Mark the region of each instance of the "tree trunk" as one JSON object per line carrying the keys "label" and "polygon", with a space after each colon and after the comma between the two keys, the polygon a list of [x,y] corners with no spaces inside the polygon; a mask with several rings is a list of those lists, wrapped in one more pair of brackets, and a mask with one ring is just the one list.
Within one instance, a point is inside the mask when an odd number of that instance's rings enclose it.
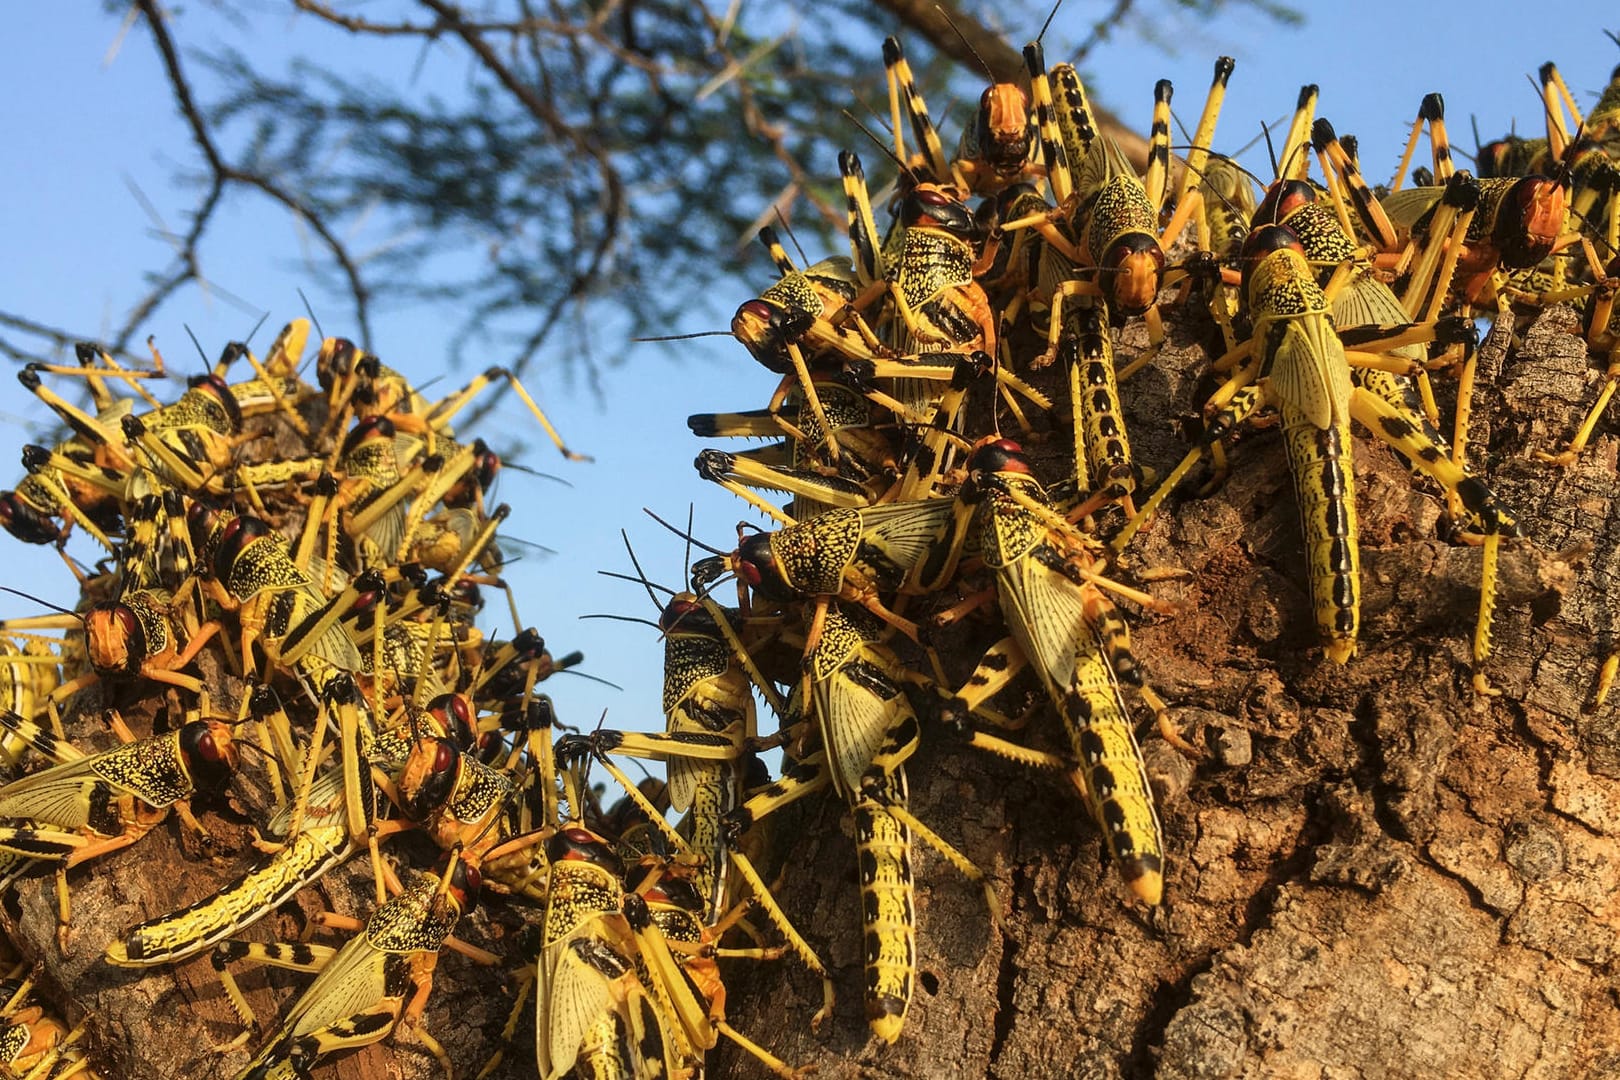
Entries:
{"label": "tree trunk", "polygon": [[[731,1020],[794,1065],[815,1064],[820,1078],[1375,1076],[1599,1076],[1620,1072],[1620,1015],[1614,1007],[1617,838],[1620,834],[1616,709],[1583,710],[1615,625],[1615,439],[1603,436],[1575,467],[1561,472],[1530,460],[1531,450],[1559,448],[1593,398],[1588,359],[1570,310],[1553,309],[1506,358],[1497,335],[1483,348],[1469,454],[1522,524],[1526,539],[1504,545],[1495,655],[1487,670],[1502,697],[1473,694],[1469,653],[1481,553],[1434,540],[1439,507],[1383,447],[1357,435],[1364,622],[1359,653],[1346,668],[1325,661],[1315,643],[1292,487],[1278,433],[1260,433],[1233,450],[1233,479],[1213,498],[1174,503],[1135,550],[1137,565],[1188,570],[1191,576],[1151,586],[1182,614],[1133,618],[1134,646],[1149,680],[1174,707],[1182,732],[1208,748],[1195,764],[1152,736],[1145,746],[1170,850],[1164,908],[1152,913],[1129,901],[1069,783],[956,747],[936,731],[908,766],[914,812],[988,871],[1000,899],[999,926],[991,925],[977,891],[917,842],[918,987],[904,1035],[892,1048],[870,1038],[861,1014],[860,924],[850,823],[830,798],[777,831],[794,838],[777,895],[839,976],[840,1008],[819,1035],[808,1029],[819,991],[802,970],[757,970],[732,983]],[[1160,418],[1193,408],[1192,380],[1208,366],[1200,350],[1176,348],[1123,387],[1141,459],[1165,473],[1182,453]],[[727,1046],[716,1076],[756,1076],[758,1069]],[[1050,709],[1031,722],[1032,736],[1054,742]]]}
{"label": "tree trunk", "polygon": [[[1492,338],[1483,349],[1470,452],[1527,535],[1505,546],[1490,699],[1472,693],[1469,649],[1481,554],[1434,540],[1440,510],[1387,451],[1358,436],[1355,462],[1362,533],[1363,626],[1359,654],[1346,668],[1324,662],[1315,643],[1291,484],[1277,432],[1252,435],[1233,451],[1234,477],[1212,498],[1174,501],[1131,556],[1134,567],[1187,571],[1149,586],[1181,614],[1131,616],[1137,654],[1186,735],[1208,749],[1193,763],[1153,736],[1145,741],[1169,848],[1165,905],[1152,913],[1129,901],[1068,781],[964,749],[932,727],[908,767],[914,812],[988,872],[999,897],[999,923],[992,926],[978,891],[917,843],[918,979],[906,1031],[892,1048],[870,1039],[861,1008],[861,935],[850,819],[832,798],[813,798],[775,821],[778,897],[837,976],[840,1004],[819,1034],[808,1027],[820,990],[792,960],[728,968],[730,1020],[792,1065],[817,1065],[819,1077],[1276,1076],[1593,1076],[1620,1073],[1620,1015],[1614,1007],[1617,837],[1620,833],[1616,707],[1585,711],[1597,665],[1614,640],[1616,439],[1605,433],[1574,468],[1560,472],[1533,462],[1529,452],[1561,445],[1592,398],[1590,366],[1570,311],[1555,308],[1510,355]],[[207,895],[244,865],[247,822],[260,816],[264,793],[239,776],[229,800],[206,809],[215,850],[203,850],[174,823],[74,877],[74,939],[66,956],[57,947],[51,878],[23,881],[7,929],[42,970],[43,991],[73,1022],[88,1016],[97,1070],[106,1077],[227,1077],[247,1059],[209,1050],[240,1031],[205,958],[143,974],[105,966],[100,950],[133,923]],[[440,965],[427,1025],[467,1075],[493,1052],[512,997],[501,977],[447,952]],[[1192,411],[1207,355],[1175,326],[1170,350],[1123,388],[1140,459],[1165,474],[1184,450],[1162,418]],[[370,888],[363,865],[350,865],[248,936],[291,940],[318,906],[364,914]],[[436,1076],[433,1059],[394,1039],[335,1059],[320,1076]],[[464,923],[460,935],[521,963],[511,939],[523,913],[495,902]],[[243,972],[264,1036],[303,976]],[[500,1076],[532,1076],[530,1020],[523,1020]],[[711,1076],[759,1076],[759,1066],[723,1042]],[[1044,707],[1029,725],[1029,740],[1056,746],[1056,721]],[[138,732],[155,705],[119,700]],[[959,677],[976,658],[964,647],[946,658]],[[241,688],[220,677],[217,700],[230,708]],[[1068,436],[1062,429],[1043,451],[1057,457]]]}

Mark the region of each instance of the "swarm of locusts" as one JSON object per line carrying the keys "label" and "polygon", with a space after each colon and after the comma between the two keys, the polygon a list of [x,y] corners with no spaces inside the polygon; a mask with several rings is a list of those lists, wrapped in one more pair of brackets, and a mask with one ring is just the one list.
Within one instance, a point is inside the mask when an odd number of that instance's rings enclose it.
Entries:
{"label": "swarm of locusts", "polygon": [[[239,1077],[304,1076],[331,1053],[407,1035],[455,1076],[498,1064],[454,1061],[421,1022],[441,950],[464,951],[514,988],[507,1041],[532,1041],[540,1077],[696,1077],[722,1037],[780,1077],[800,1072],[727,1023],[721,962],[801,962],[822,979],[824,1006],[804,1023],[852,1022],[812,944],[858,928],[793,926],[758,867],[770,814],[828,788],[851,814],[860,901],[865,1023],[888,1043],[902,1037],[916,973],[911,845],[919,837],[999,905],[983,871],[908,808],[906,763],[926,737],[1067,776],[1122,884],[1121,903],[1159,907],[1174,880],[1138,730],[1198,757],[1130,646],[1135,611],[1175,617],[1131,552],[1157,517],[1195,495],[1181,482],[1207,460],[1200,498],[1220,499],[1223,477],[1267,444],[1233,445],[1233,434],[1262,420],[1280,427],[1301,524],[1314,633],[1327,664],[1355,664],[1361,629],[1354,440],[1381,441],[1444,506],[1445,538],[1483,548],[1473,646],[1475,691],[1488,695],[1497,550],[1525,524],[1468,465],[1465,440],[1480,318],[1511,326],[1553,302],[1577,304],[1603,385],[1567,443],[1540,451],[1551,468],[1582,454],[1620,381],[1620,71],[1584,118],[1553,66],[1541,69],[1548,137],[1484,147],[1474,176],[1453,167],[1439,94],[1424,98],[1392,184],[1375,190],[1306,87],[1265,178],[1215,151],[1216,123],[1233,61],[1221,58],[1185,157],[1170,154],[1170,83],[1159,82],[1145,174],[1099,128],[1076,70],[1026,46],[1027,82],[990,85],[952,155],[936,131],[897,40],[883,43],[893,132],[875,141],[897,170],[882,227],[857,153],[840,154],[850,251],[801,266],[769,226],[759,232],[781,277],[737,308],[731,332],[779,381],[765,408],[691,416],[696,435],[769,441],[698,454],[697,471],[772,519],[692,564],[678,589],[654,583],[630,554],[664,642],[663,731],[565,733],[537,684],[581,658],[551,656],[537,630],[487,640],[473,622],[486,594],[503,589],[497,531],[508,511],[485,501],[500,458],[451,426],[475,394],[504,383],[573,459],[526,389],[499,367],[437,401],[349,340],[320,341],[311,384],[301,374],[311,325],[293,321],[262,356],[237,343],[168,404],[148,390],[163,370],[80,345],[75,364],[27,367],[19,378],[71,431],[60,445],[25,449],[26,476],[0,498],[0,523],[21,542],[62,546],[75,530],[105,549],[93,572],[63,556],[82,588],[79,610],[5,621],[0,866],[10,879],[55,875],[61,950],[74,949],[71,884],[177,813],[176,830],[202,831],[189,806],[229,790],[262,809],[254,857],[214,896],[120,931],[106,964],[157,968],[208,951],[241,1024]],[[1162,478],[1134,461],[1126,421],[1134,374],[1156,362],[1168,307],[1194,313],[1209,331],[1201,408],[1176,422],[1186,456]],[[93,1066],[94,1017],[72,1028],[34,1004],[21,966],[0,989],[4,1075],[64,1076]],[[368,866],[375,899],[364,921],[323,917],[337,944],[246,942],[241,931],[348,859]],[[316,972],[276,1016],[258,1024],[232,973],[249,960]],[[482,903],[531,924],[534,947],[497,956],[459,941],[456,928]],[[636,785],[616,758],[663,762],[667,783]],[[983,640],[959,672],[940,645]],[[1127,354],[1117,334],[1140,322],[1148,344]],[[1615,657],[1595,657],[1599,699],[1614,676]],[[120,704],[153,701],[132,732]],[[527,1051],[508,1046],[501,1069],[528,1068]],[[1408,171],[1426,132],[1433,165]]]}

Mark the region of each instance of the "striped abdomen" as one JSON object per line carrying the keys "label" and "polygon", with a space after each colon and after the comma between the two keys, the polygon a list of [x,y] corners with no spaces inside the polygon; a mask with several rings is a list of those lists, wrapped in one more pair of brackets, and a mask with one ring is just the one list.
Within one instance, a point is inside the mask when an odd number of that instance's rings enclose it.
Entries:
{"label": "striped abdomen", "polygon": [[1078,765],[1072,776],[1104,836],[1119,871],[1134,894],[1153,906],[1161,902],[1163,887],[1163,838],[1143,760],[1113,672],[1099,650],[1096,641],[1087,634],[1076,656],[1073,682],[1060,704],[1060,712]]}
{"label": "striped abdomen", "polygon": [[[891,1044],[899,1037],[911,998],[915,966],[915,925],[909,830],[877,801],[867,798],[856,804],[854,814],[862,903],[866,1012],[872,1031]],[[876,793],[880,801],[905,806],[906,788],[903,770],[898,769],[887,775]]]}
{"label": "striped abdomen", "polygon": [[1354,653],[1359,626],[1359,555],[1354,499],[1351,434],[1348,423],[1320,429],[1300,416],[1286,401],[1282,406],[1286,448],[1293,476],[1308,559],[1313,610],[1329,659],[1345,664]]}

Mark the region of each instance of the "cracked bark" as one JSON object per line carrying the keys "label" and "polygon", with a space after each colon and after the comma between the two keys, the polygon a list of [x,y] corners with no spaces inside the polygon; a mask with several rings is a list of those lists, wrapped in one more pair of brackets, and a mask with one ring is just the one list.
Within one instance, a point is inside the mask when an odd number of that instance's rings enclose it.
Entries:
{"label": "cracked bark", "polygon": [[[783,904],[836,974],[841,1002],[821,1033],[808,1030],[820,988],[791,961],[728,968],[732,1023],[793,1065],[817,1065],[820,1077],[961,1077],[1592,1076],[1620,1073],[1613,869],[1620,859],[1620,708],[1585,712],[1598,660],[1614,640],[1620,548],[1612,422],[1573,469],[1552,471],[1529,457],[1566,441],[1595,392],[1595,377],[1568,310],[1542,317],[1517,351],[1484,358],[1470,454],[1528,534],[1505,550],[1492,678],[1505,695],[1485,701],[1472,695],[1468,654],[1480,553],[1435,540],[1439,504],[1363,434],[1356,447],[1364,586],[1361,652],[1347,669],[1326,665],[1314,645],[1292,489],[1278,434],[1260,431],[1235,448],[1233,480],[1214,498],[1176,500],[1133,554],[1133,566],[1181,568],[1191,576],[1150,586],[1184,608],[1178,617],[1132,616],[1137,653],[1185,732],[1209,748],[1196,764],[1148,737],[1169,852],[1166,906],[1154,916],[1129,904],[1079,800],[1063,779],[967,752],[933,728],[908,768],[915,812],[989,873],[1000,896],[1000,926],[989,923],[980,894],[923,844],[916,845],[919,983],[905,1033],[894,1047],[873,1043],[861,1013],[860,921],[850,820],[833,799],[813,798],[774,822]],[[247,1058],[207,1050],[239,1032],[206,958],[143,974],[103,966],[100,949],[135,922],[206,895],[239,869],[260,792],[239,778],[229,799],[203,808],[216,844],[203,852],[172,823],[75,878],[75,941],[66,956],[56,949],[50,878],[22,882],[8,927],[41,969],[44,991],[74,1023],[88,1014],[97,1070],[110,1077],[229,1077]],[[1123,388],[1139,458],[1164,474],[1183,450],[1164,418],[1190,411],[1205,358],[1187,327],[1174,326],[1171,350]],[[499,977],[450,954],[443,958],[427,1021],[465,1075],[492,1053],[511,998]],[[362,915],[370,906],[364,870],[351,865],[246,936],[291,940],[320,905]],[[323,1065],[321,1077],[437,1076],[432,1058],[393,1040]],[[263,1037],[304,977],[243,972]],[[521,912],[497,902],[463,925],[461,936],[508,956]],[[759,1066],[722,1043],[711,1076],[758,1076]],[[533,1075],[528,1021],[498,1076]],[[1055,720],[1043,709],[1027,729],[1032,742],[1056,745]],[[957,642],[952,675],[963,675],[976,649]],[[1061,427],[1039,451],[1056,459],[1069,436]],[[151,710],[120,700],[137,731]],[[970,627],[980,646],[995,632],[988,623]]]}

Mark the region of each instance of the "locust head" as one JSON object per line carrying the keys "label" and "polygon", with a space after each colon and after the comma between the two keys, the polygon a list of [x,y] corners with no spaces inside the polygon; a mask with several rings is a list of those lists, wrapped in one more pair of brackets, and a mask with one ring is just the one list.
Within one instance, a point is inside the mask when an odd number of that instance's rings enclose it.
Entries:
{"label": "locust head", "polygon": [[1019,86],[1009,83],[998,83],[987,88],[981,96],[975,123],[975,137],[981,154],[997,175],[1004,178],[1016,175],[1028,159],[1036,127],[1031,120],[1028,97]]}
{"label": "locust head", "polygon": [[1132,317],[1142,315],[1156,302],[1165,263],[1165,256],[1157,240],[1145,231],[1125,234],[1109,248],[1102,261],[1101,286],[1112,310],[1121,315]]}
{"label": "locust head", "polygon": [[1561,169],[1559,177],[1530,176],[1520,179],[1506,195],[1496,217],[1493,239],[1502,266],[1511,269],[1527,269],[1535,266],[1552,254],[1558,238],[1565,229],[1568,206],[1568,172]]}
{"label": "locust head", "polygon": [[217,720],[201,720],[188,723],[181,728],[179,735],[179,747],[195,788],[200,791],[213,792],[222,791],[239,764],[240,751],[227,725]]}
{"label": "locust head", "polygon": [[147,654],[147,640],[141,621],[132,607],[122,602],[103,602],[92,606],[83,617],[88,656],[93,668],[103,674],[133,674],[137,672]]}

